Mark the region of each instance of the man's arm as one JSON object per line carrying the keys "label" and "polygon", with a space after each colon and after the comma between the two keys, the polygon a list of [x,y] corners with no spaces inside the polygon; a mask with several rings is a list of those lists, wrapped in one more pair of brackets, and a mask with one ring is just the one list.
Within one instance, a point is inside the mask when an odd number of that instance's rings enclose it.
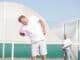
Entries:
{"label": "man's arm", "polygon": [[65,47],[62,48],[65,49],[69,47],[71,47],[72,44],[69,45]]}
{"label": "man's arm", "polygon": [[45,23],[40,19],[39,18],[39,22],[42,28],[43,34],[46,35]]}

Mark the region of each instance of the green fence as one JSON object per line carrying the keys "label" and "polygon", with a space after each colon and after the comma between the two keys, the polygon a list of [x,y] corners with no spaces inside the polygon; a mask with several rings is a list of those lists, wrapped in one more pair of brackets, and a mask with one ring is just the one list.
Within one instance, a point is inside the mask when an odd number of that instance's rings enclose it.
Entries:
{"label": "green fence", "polygon": [[2,44],[0,44],[0,57],[2,57]]}
{"label": "green fence", "polygon": [[[17,58],[27,58],[31,57],[31,49],[30,44],[14,44],[14,57]],[[62,46],[58,44],[49,44],[47,45],[48,53],[47,57],[50,58],[63,58],[63,55]],[[5,56],[6,58],[10,58],[12,53],[11,54],[12,45],[10,44],[5,44]],[[0,59],[2,56],[2,49],[3,45],[1,43],[0,45]]]}

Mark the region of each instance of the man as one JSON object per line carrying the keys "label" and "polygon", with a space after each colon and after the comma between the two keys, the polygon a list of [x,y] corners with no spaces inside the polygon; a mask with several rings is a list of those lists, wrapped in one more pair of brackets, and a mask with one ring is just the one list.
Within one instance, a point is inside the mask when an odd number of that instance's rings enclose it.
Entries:
{"label": "man", "polygon": [[64,34],[64,35],[63,48],[64,56],[64,60],[66,60],[68,57],[68,60],[71,60],[71,54],[72,56],[71,47],[72,43],[70,39],[68,38],[66,34]]}
{"label": "man", "polygon": [[20,35],[23,36],[29,36],[30,40],[31,40],[32,54],[32,60],[36,60],[36,56],[39,55],[43,56],[42,57],[42,60],[46,60],[47,49],[46,44],[45,38],[46,32],[45,25],[43,21],[39,18],[36,16],[34,16],[26,17],[22,15],[19,17],[19,21],[22,25],[21,29],[20,30]]}

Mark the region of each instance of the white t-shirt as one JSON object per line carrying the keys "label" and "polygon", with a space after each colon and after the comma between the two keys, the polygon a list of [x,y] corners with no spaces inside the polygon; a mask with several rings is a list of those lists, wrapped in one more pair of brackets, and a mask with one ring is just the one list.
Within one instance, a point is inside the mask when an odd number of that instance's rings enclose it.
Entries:
{"label": "white t-shirt", "polygon": [[38,22],[39,20],[39,18],[35,16],[30,16],[29,18],[28,16],[29,23],[28,21],[28,25],[22,25],[21,30],[25,32],[26,36],[30,36],[29,37],[32,42],[43,40],[45,39],[45,37],[42,31],[42,29],[40,23]]}
{"label": "white t-shirt", "polygon": [[[68,46],[72,45],[72,41],[68,38],[66,40],[63,41],[63,48],[65,48],[65,49],[70,49],[70,47],[67,47]],[[67,47],[67,48],[66,47]]]}

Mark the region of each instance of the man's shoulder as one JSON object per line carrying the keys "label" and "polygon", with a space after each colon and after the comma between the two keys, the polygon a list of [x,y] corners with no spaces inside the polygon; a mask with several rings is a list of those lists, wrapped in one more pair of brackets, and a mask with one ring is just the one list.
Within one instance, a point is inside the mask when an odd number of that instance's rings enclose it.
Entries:
{"label": "man's shoulder", "polygon": [[29,16],[28,19],[31,20],[39,20],[39,17],[34,15],[35,16]]}

